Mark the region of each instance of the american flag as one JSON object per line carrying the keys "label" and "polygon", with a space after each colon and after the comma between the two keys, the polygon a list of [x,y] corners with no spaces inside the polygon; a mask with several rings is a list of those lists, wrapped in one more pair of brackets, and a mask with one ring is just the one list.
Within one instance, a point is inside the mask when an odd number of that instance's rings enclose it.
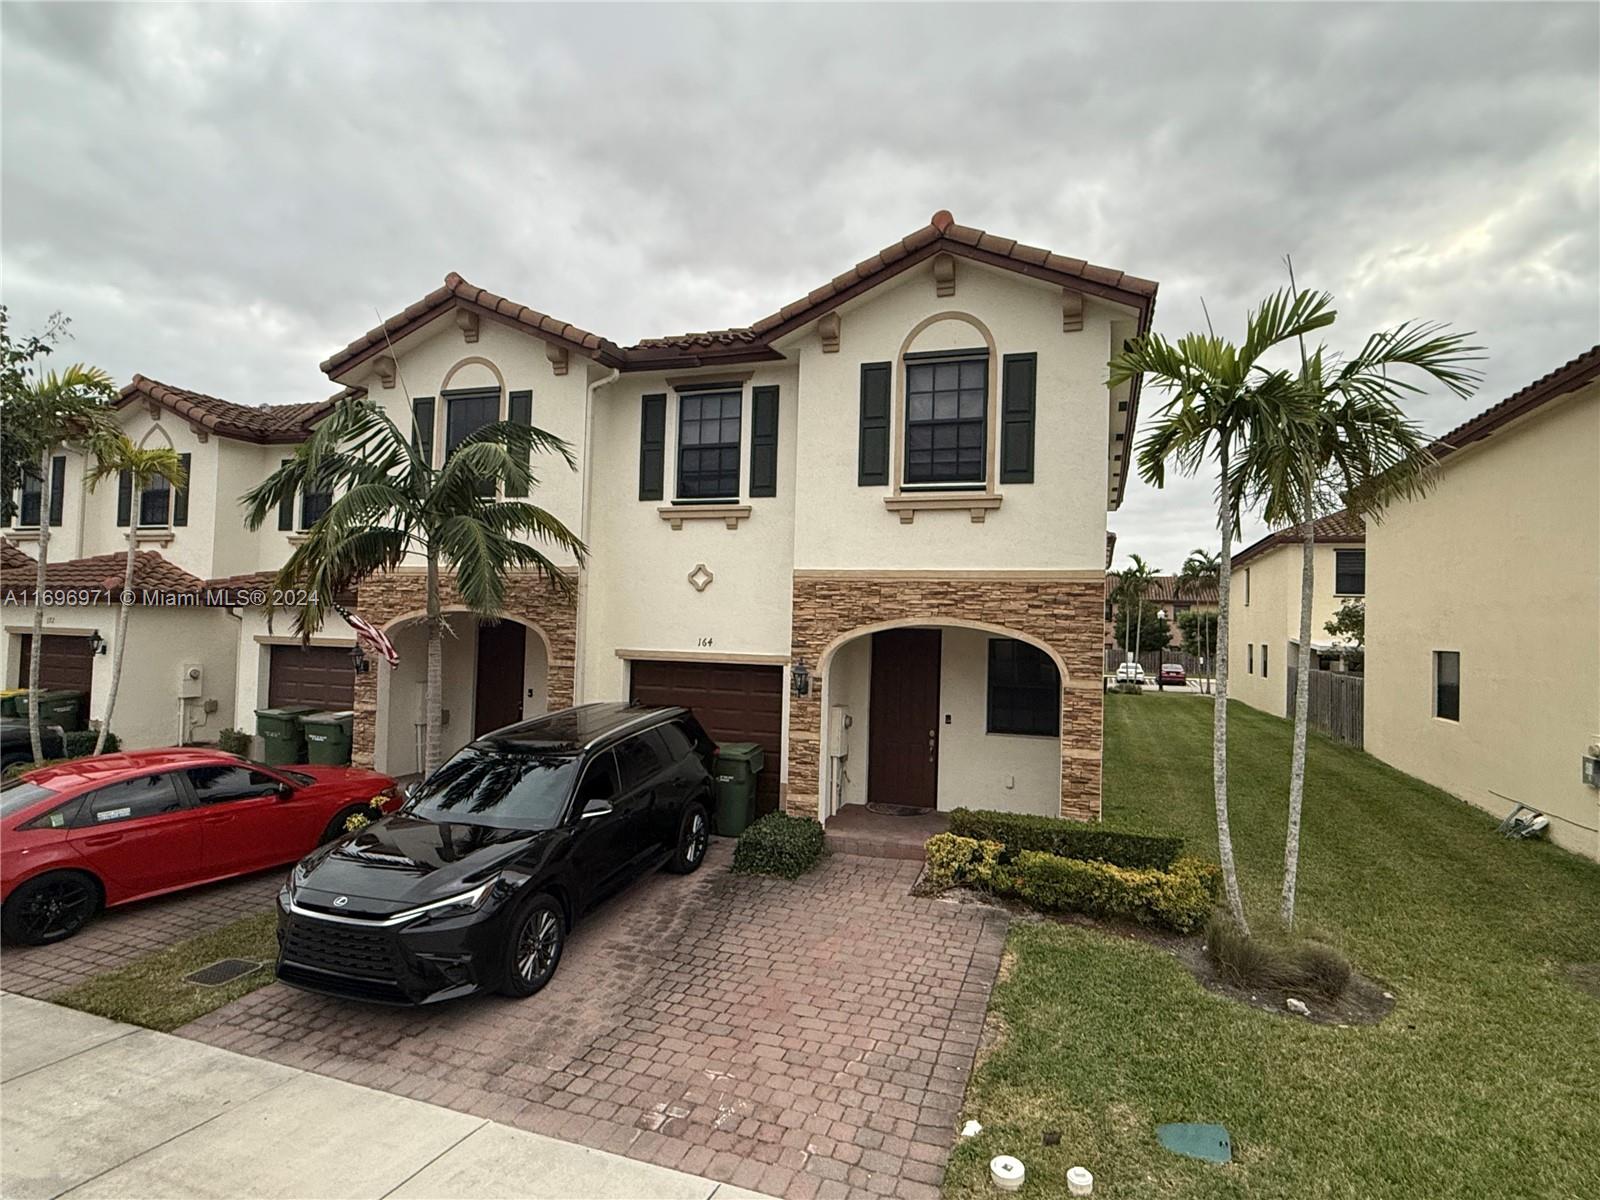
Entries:
{"label": "american flag", "polygon": [[399,656],[391,641],[382,631],[360,616],[349,611],[336,602],[332,605],[342,618],[355,631],[359,643],[366,645],[385,659],[392,669],[398,666]]}

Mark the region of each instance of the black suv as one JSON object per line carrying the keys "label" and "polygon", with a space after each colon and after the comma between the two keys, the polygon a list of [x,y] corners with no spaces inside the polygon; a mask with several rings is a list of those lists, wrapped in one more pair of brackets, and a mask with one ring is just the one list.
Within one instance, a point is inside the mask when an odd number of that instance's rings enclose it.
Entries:
{"label": "black suv", "polygon": [[558,966],[567,933],[577,917],[642,874],[663,865],[675,873],[693,872],[705,857],[710,829],[712,742],[687,709],[592,703],[505,728],[475,740],[415,787],[399,811],[309,855],[296,866],[278,897],[278,978],[301,988],[360,999],[403,1004],[430,1003],[484,990],[525,998],[546,985]]}

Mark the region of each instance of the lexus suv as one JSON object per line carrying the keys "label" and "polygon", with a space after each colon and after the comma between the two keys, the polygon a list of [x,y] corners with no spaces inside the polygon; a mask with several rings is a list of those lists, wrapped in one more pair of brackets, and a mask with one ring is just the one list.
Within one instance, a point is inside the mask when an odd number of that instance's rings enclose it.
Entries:
{"label": "lexus suv", "polygon": [[687,709],[590,703],[502,729],[475,740],[416,786],[400,810],[308,856],[296,866],[278,897],[278,978],[296,987],[358,999],[401,1004],[432,1003],[483,990],[526,998],[552,978],[575,919],[640,876],[661,866],[684,875],[701,865],[709,841],[713,744]]}

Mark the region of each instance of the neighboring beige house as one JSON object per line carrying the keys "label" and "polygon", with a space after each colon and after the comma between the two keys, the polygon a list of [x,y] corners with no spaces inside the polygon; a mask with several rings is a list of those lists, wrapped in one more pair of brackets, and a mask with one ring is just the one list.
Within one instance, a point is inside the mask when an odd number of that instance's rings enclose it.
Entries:
{"label": "neighboring beige house", "polygon": [[[334,401],[262,408],[241,405],[138,377],[119,394],[116,420],[135,445],[172,447],[181,455],[188,473],[187,487],[175,493],[163,484],[136,495],[127,483],[111,480],[87,491],[83,456],[64,452],[55,456],[41,683],[89,693],[89,719],[101,720],[109,687],[118,606],[130,527],[140,546],[123,679],[112,727],[129,747],[213,740],[224,727],[254,728],[254,709],[273,703],[348,709],[353,702],[352,637],[344,626],[326,629],[311,647],[299,645],[281,617],[271,630],[262,603],[265,587],[304,529],[320,513],[317,497],[306,497],[255,533],[245,530],[238,498],[290,455]],[[39,503],[25,489],[13,527],[4,531],[10,547],[0,569],[0,678],[6,687],[26,683],[29,666],[35,558],[39,534]]]}
{"label": "neighboring beige house", "polygon": [[[322,369],[347,395],[368,394],[405,426],[415,417],[436,460],[485,421],[529,420],[569,441],[580,468],[544,463],[537,501],[578,532],[591,550],[572,602],[529,577],[513,579],[507,620],[484,626],[451,598],[445,669],[448,750],[485,730],[576,701],[627,699],[690,704],[718,739],[758,741],[768,750],[760,806],[823,816],[867,799],[931,809],[964,805],[1095,817],[1100,798],[1105,513],[1122,502],[1138,387],[1105,388],[1105,363],[1117,345],[1149,327],[1156,284],[959,225],[944,211],[928,224],[752,326],[620,345],[450,276],[442,286],[327,360]],[[359,609],[393,637],[402,662],[350,675],[358,759],[398,774],[416,770],[423,681],[422,574],[415,565],[361,583]],[[184,559],[181,533],[159,549],[196,577],[247,585],[282,561],[294,530],[261,531],[250,554]],[[239,625],[231,710],[241,718],[268,695],[272,642],[255,610],[225,609]],[[253,443],[260,461],[229,476],[217,497],[245,492],[287,447]],[[26,621],[25,609],[6,608],[7,631]],[[239,524],[218,501],[217,528]]]}
{"label": "neighboring beige house", "polygon": [[1547,813],[1554,842],[1600,859],[1600,791],[1583,781],[1583,758],[1600,754],[1600,603],[1600,349],[1596,347],[1445,435],[1433,448],[1442,463],[1438,486],[1423,499],[1394,505],[1368,531],[1369,596],[1365,694],[1365,748],[1392,765],[1502,817],[1520,802]]}
{"label": "neighboring beige house", "polygon": [[[1292,710],[1288,666],[1294,661],[1299,641],[1303,544],[1298,527],[1274,531],[1232,557],[1229,619],[1229,692],[1232,697],[1277,716],[1286,717]],[[1365,532],[1361,518],[1344,510],[1317,520],[1315,533],[1312,652],[1332,652],[1341,643],[1324,629],[1346,600],[1361,600],[1366,593]]]}

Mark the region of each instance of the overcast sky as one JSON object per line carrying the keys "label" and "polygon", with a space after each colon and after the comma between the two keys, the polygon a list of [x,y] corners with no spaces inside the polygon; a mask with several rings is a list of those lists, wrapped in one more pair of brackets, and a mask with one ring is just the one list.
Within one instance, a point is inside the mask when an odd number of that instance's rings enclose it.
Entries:
{"label": "overcast sky", "polygon": [[[617,340],[746,323],[798,297],[949,207],[960,222],[1160,281],[1156,328],[1177,335],[1202,323],[1202,296],[1221,331],[1238,332],[1248,305],[1284,282],[1282,255],[1292,252],[1301,284],[1335,292],[1341,316],[1329,342],[1352,349],[1372,329],[1416,316],[1475,330],[1491,355],[1480,397],[1419,399],[1413,414],[1438,433],[1600,341],[1600,5],[708,7],[23,5],[3,4],[3,297],[24,330],[63,310],[76,338],[60,355],[249,403],[318,400],[332,391],[316,364],[333,350],[438,285],[448,271]],[[1120,546],[1173,570],[1190,548],[1215,542],[1208,482],[1176,482],[1160,493],[1138,483],[1111,522]]]}

